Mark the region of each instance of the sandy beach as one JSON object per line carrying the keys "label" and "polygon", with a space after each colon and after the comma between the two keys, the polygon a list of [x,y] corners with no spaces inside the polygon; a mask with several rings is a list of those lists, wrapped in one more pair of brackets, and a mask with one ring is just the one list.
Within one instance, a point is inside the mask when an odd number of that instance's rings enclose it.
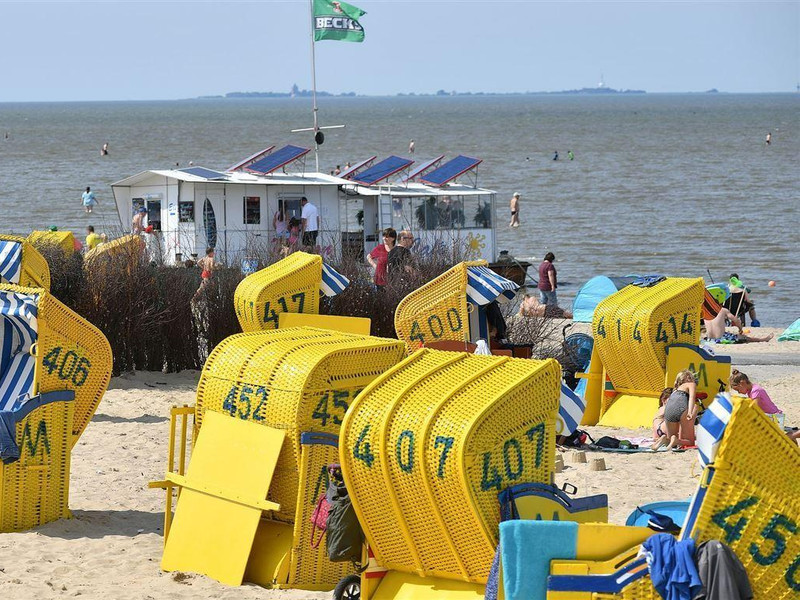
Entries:
{"label": "sandy beach", "polygon": [[[114,378],[93,420],[73,452],[70,502],[73,518],[51,523],[28,532],[0,534],[0,595],[14,599],[75,597],[114,599],[248,598],[328,598],[331,594],[299,591],[271,591],[252,585],[231,588],[201,575],[160,572],[164,492],[147,488],[148,481],[163,479],[166,464],[170,406],[193,404],[199,372],[169,374],[142,372]],[[694,491],[700,471],[694,450],[681,453],[602,454],[608,470],[593,473],[586,464],[575,464],[565,452],[566,469],[555,477],[557,483],[571,482],[581,495],[608,493],[611,521],[620,525],[637,505],[660,500],[685,499]],[[786,424],[800,425],[800,343],[774,341],[732,346],[716,346],[717,354],[731,354],[733,366],[747,373],[751,379],[763,385],[786,415]],[[631,431],[592,427],[591,434],[640,437],[650,434],[644,430]],[[757,334],[780,331],[761,328]]]}

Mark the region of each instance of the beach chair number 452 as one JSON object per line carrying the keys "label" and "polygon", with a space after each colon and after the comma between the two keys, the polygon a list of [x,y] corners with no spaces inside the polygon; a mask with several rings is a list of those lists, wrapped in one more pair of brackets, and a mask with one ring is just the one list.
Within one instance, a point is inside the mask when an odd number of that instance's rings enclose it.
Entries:
{"label": "beach chair number 452", "polygon": [[88,358],[79,356],[74,350],[68,350],[64,353],[62,347],[55,347],[43,357],[42,364],[49,374],[53,374],[55,372],[59,379],[66,381],[70,381],[74,386],[79,387],[83,385],[88,377],[91,364]]}
{"label": "beach chair number 452", "polygon": [[[774,513],[760,533],[762,539],[761,543],[752,542],[747,549],[755,562],[762,566],[769,566],[778,562],[787,550],[787,536],[792,542],[800,532],[796,520],[779,513]],[[761,501],[758,497],[751,496],[713,514],[710,520],[725,532],[724,540],[728,545],[740,539],[750,519],[739,514],[756,505]],[[796,592],[800,592],[800,553],[791,562],[784,574],[784,580],[790,589]]]}

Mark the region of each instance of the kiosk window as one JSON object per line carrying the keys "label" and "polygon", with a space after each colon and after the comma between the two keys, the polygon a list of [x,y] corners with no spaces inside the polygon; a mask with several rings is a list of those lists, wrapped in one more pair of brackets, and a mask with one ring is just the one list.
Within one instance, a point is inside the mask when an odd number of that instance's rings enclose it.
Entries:
{"label": "kiosk window", "polygon": [[180,201],[179,204],[179,222],[184,223],[190,222],[194,222],[195,218],[194,211],[194,201]]}
{"label": "kiosk window", "polygon": [[260,224],[260,197],[244,197],[244,224]]}

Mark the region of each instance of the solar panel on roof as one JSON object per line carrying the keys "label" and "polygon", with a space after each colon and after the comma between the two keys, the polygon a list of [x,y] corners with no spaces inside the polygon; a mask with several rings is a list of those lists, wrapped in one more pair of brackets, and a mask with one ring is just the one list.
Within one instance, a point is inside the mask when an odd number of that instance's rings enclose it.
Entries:
{"label": "solar panel on roof", "polygon": [[410,171],[407,177],[403,178],[403,181],[406,182],[412,180],[416,177],[423,173],[435,165],[444,158],[444,155],[441,155],[433,159],[425,161]]}
{"label": "solar panel on roof", "polygon": [[437,186],[442,186],[475,167],[483,161],[480,159],[459,155],[430,173],[426,174],[421,180],[422,182]]}
{"label": "solar panel on roof", "polygon": [[263,158],[246,167],[246,170],[261,174],[269,174],[295,160],[299,159],[311,150],[291,145],[288,145],[275,151]]}
{"label": "solar panel on roof", "polygon": [[187,173],[195,176],[204,178],[209,179],[223,179],[227,176],[223,173],[202,167],[191,167],[178,170],[181,172]]}
{"label": "solar panel on roof", "polygon": [[347,179],[351,178],[352,174],[370,163],[375,160],[376,156],[373,156],[369,158],[356,163],[356,164],[346,169],[340,173],[339,177]]}
{"label": "solar panel on roof", "polygon": [[273,145],[266,148],[255,153],[232,166],[226,170],[230,172],[238,170],[244,167],[248,166],[271,152],[276,146]]}
{"label": "solar panel on roof", "polygon": [[415,161],[392,155],[353,177],[352,180],[366,185],[373,185],[410,166]]}

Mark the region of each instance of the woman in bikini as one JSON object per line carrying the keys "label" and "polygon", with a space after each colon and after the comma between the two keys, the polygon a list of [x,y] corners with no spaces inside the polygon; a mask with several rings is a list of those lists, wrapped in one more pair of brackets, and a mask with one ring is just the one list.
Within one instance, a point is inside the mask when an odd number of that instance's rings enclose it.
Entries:
{"label": "woman in bikini", "polygon": [[680,424],[684,419],[693,423],[697,414],[697,407],[695,402],[697,378],[695,374],[688,370],[683,370],[677,374],[673,390],[666,402],[664,414],[666,433],[669,438],[668,450],[677,446]]}

